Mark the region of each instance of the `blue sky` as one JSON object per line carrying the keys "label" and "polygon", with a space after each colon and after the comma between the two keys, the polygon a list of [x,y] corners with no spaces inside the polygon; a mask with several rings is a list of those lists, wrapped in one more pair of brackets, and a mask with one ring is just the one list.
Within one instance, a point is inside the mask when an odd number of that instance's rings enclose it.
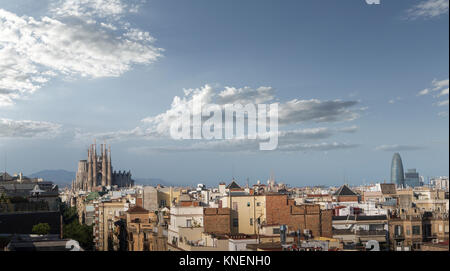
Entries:
{"label": "blue sky", "polygon": [[[247,177],[253,182],[266,180],[272,171],[278,181],[296,185],[357,183],[388,180],[390,163],[393,153],[400,152],[405,168],[415,168],[424,176],[448,175],[448,83],[449,73],[448,0],[400,1],[381,1],[381,5],[367,5],[364,0],[342,1],[283,1],[229,0],[164,1],[74,0],[52,1],[5,0],[0,5],[0,58],[5,64],[0,63],[0,149],[8,155],[7,171],[31,173],[43,169],[57,169],[76,170],[77,160],[85,158],[87,145],[96,138],[99,143],[105,139],[113,148],[113,164],[116,169],[130,169],[135,177],[161,178],[173,183],[216,183],[229,180],[234,176],[243,183]],[[301,112],[335,117],[332,121],[298,120],[283,129],[310,129],[312,139],[297,138],[297,146],[290,151],[261,152],[257,150],[242,151],[242,147],[230,144],[225,152],[219,148],[192,148],[192,141],[174,142],[160,133],[154,139],[155,129],[141,120],[167,115],[175,96],[190,99],[182,93],[184,88],[218,93],[226,87],[232,87],[237,92],[259,94],[259,87],[269,87],[274,101],[286,104],[295,99],[309,106],[312,100],[322,103],[337,101],[354,102],[354,106],[340,107],[335,111],[320,112],[313,106]]]}

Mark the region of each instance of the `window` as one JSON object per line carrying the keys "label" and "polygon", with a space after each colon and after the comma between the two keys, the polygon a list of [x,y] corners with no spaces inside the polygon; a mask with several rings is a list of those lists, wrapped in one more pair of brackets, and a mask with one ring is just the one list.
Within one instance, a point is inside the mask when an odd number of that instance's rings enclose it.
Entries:
{"label": "window", "polygon": [[280,234],[280,229],[278,228],[273,228],[273,234]]}
{"label": "window", "polygon": [[402,228],[400,225],[396,225],[395,228],[395,236],[401,236],[403,235]]}
{"label": "window", "polygon": [[239,219],[235,218],[233,220],[233,227],[238,227],[239,223],[238,225],[238,220]]}
{"label": "window", "polygon": [[250,207],[251,203],[250,205],[250,202],[247,202],[247,207]]}
{"label": "window", "polygon": [[257,202],[257,203],[258,208],[261,204],[260,202]]}
{"label": "window", "polygon": [[439,225],[439,232],[442,232],[443,230],[443,229],[442,225]]}
{"label": "window", "polygon": [[412,226],[412,229],[413,235],[420,235],[420,226]]}
{"label": "window", "polygon": [[160,200],[160,207],[166,207],[166,200]]}
{"label": "window", "polygon": [[250,218],[250,226],[253,226],[253,218]]}
{"label": "window", "polygon": [[190,219],[186,220],[186,227],[192,227],[192,221],[193,220]]}
{"label": "window", "polygon": [[232,208],[234,211],[238,211],[238,203],[237,202],[233,202],[232,204]]}

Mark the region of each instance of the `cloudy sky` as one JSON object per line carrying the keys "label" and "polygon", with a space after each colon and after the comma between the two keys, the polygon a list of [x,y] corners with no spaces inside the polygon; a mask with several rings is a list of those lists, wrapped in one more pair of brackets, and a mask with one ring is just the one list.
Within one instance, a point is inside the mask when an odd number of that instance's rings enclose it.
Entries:
{"label": "cloudy sky", "polygon": [[[2,0],[0,6],[0,160],[10,173],[21,171],[28,174],[44,169],[65,169],[75,172],[78,160],[85,159],[87,146],[95,140],[112,144],[113,166],[117,169],[130,169],[137,178],[160,178],[173,183],[192,184],[200,182],[215,184],[235,177],[243,183],[248,177],[250,182],[265,181],[273,171],[276,180],[294,185],[358,183],[388,180],[392,153],[401,152],[405,168],[415,168],[426,177],[448,175],[449,145],[449,85],[448,0],[381,0],[381,5],[367,5],[364,0],[341,1],[203,0],[188,1],[168,0]],[[170,124],[180,111],[191,106],[194,97],[202,97],[205,103],[279,103],[279,148],[274,151],[259,151],[258,142],[250,140],[191,140],[173,141],[168,134]]]}

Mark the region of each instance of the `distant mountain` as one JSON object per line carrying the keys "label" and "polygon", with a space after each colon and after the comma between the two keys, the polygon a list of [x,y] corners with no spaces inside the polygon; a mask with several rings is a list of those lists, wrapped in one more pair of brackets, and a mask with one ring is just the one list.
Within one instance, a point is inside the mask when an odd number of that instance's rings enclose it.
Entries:
{"label": "distant mountain", "polygon": [[73,179],[75,179],[76,173],[74,172],[63,170],[43,170],[38,172],[28,175],[28,177],[35,178],[43,178],[45,182],[46,181],[50,181],[56,184],[60,187],[70,186],[72,182]]}
{"label": "distant mountain", "polygon": [[152,186],[156,186],[159,184],[165,186],[174,186],[174,185],[162,179],[156,178],[137,178],[133,180],[135,180],[135,184],[138,185]]}
{"label": "distant mountain", "polygon": [[[74,172],[63,170],[44,170],[25,176],[33,178],[42,178],[46,181],[50,181],[56,184],[61,188],[71,185],[72,180],[76,178],[76,173]],[[176,186],[169,182],[162,179],[156,178],[135,178],[135,185],[156,186],[159,184],[163,186]]]}

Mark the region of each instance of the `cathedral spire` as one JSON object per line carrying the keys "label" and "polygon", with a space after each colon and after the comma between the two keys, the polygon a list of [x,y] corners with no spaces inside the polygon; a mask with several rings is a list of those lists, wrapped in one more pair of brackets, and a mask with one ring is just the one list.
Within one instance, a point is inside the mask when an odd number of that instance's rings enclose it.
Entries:
{"label": "cathedral spire", "polygon": [[87,184],[86,182],[85,186],[87,190],[88,191],[92,191],[92,183],[93,179],[92,168],[92,145],[91,145],[88,150],[88,161],[87,165],[88,169]]}
{"label": "cathedral spire", "polygon": [[102,186],[106,186],[107,184],[107,166],[106,149],[106,144],[102,144],[101,146],[102,156],[102,175],[101,184]]}
{"label": "cathedral spire", "polygon": [[108,148],[107,159],[107,184],[108,186],[112,186],[112,172],[111,155],[111,147],[109,144]]}
{"label": "cathedral spire", "polygon": [[[95,144],[94,142],[93,149],[93,178],[92,183],[93,181],[93,187],[96,187],[98,185],[97,180],[98,180],[97,165],[97,161],[96,146],[96,142]],[[93,141],[95,142],[95,140]]]}

